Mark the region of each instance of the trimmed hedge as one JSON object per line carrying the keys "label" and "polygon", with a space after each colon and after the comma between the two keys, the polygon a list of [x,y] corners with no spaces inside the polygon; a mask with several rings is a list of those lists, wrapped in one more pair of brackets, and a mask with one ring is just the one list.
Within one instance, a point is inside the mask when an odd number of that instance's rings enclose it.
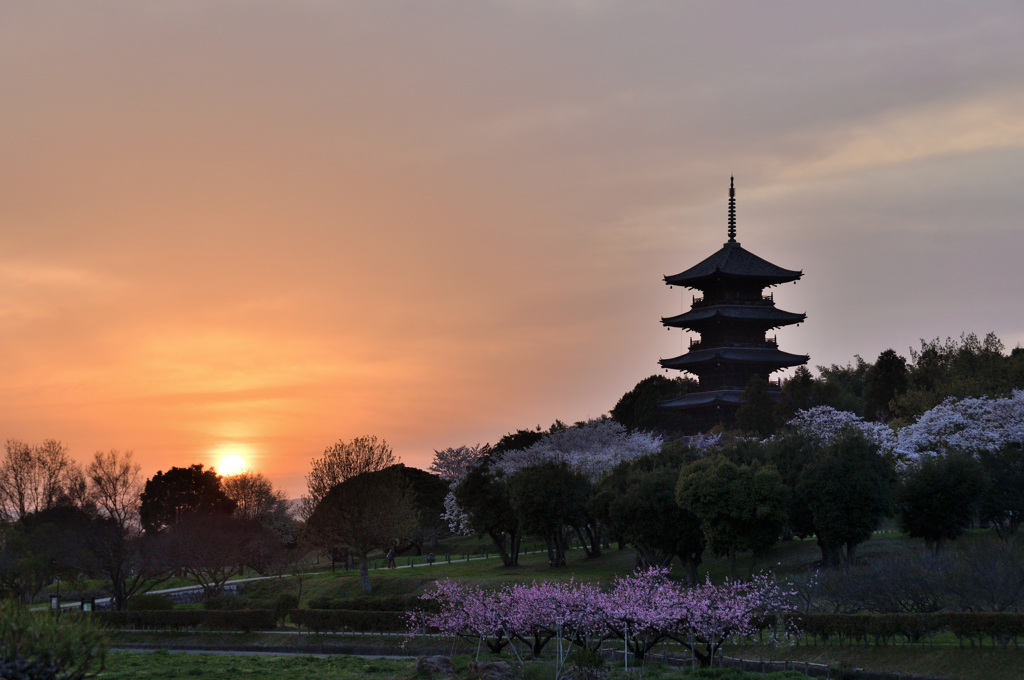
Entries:
{"label": "trimmed hedge", "polygon": [[376,633],[404,632],[407,628],[408,614],[403,611],[377,611],[326,609],[294,609],[289,612],[289,617],[294,624],[313,632],[333,632],[352,631]]}
{"label": "trimmed hedge", "polygon": [[977,641],[980,647],[986,637],[991,638],[993,646],[998,642],[1005,647],[1011,640],[1016,647],[1018,643],[1017,639],[1024,636],[1024,613],[973,612],[942,613],[946,623],[946,628],[956,636],[962,648],[965,639],[969,640],[971,647]]}
{"label": "trimmed hedge", "polygon": [[152,611],[159,610],[166,611],[173,610],[174,606],[174,602],[168,595],[152,593],[136,594],[127,600],[127,611]]}
{"label": "trimmed hedge", "polygon": [[425,601],[416,596],[405,595],[389,596],[350,598],[321,597],[311,598],[308,602],[309,609],[330,610],[396,612],[411,611],[421,609],[426,605],[433,605],[433,601]]}
{"label": "trimmed hedge", "polygon": [[1024,638],[1024,614],[1000,612],[942,612],[923,614],[827,614],[823,613],[787,614],[784,619],[787,625],[793,625],[814,641],[827,643],[835,639],[841,645],[848,642],[863,644],[871,643],[880,644],[899,641],[913,643],[928,639],[941,631],[950,631],[955,635],[962,647],[965,639],[973,646],[976,642],[980,645],[987,639],[1005,646],[1011,642],[1016,646],[1019,638]]}
{"label": "trimmed hedge", "polygon": [[275,629],[278,616],[274,610],[178,610],[156,611],[96,611],[89,614],[98,623],[109,628],[177,629],[203,627],[212,630],[235,630],[246,631]]}

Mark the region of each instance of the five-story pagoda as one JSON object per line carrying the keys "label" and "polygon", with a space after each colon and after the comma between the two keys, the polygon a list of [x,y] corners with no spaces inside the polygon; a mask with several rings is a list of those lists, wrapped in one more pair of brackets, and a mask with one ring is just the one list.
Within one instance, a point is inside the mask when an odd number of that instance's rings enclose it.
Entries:
{"label": "five-story pagoda", "polygon": [[806,364],[810,357],[779,351],[775,337],[767,337],[768,330],[801,322],[806,318],[806,314],[783,311],[775,307],[773,294],[764,295],[763,289],[800,279],[803,272],[783,269],[745,250],[736,240],[735,189],[731,178],[729,195],[728,240],[719,251],[692,267],[676,275],[663,277],[667,285],[688,287],[700,291],[701,297],[694,296],[691,311],[661,320],[665,326],[686,329],[700,334],[700,341],[691,341],[689,352],[677,357],[659,360],[663,368],[683,370],[696,375],[699,382],[698,390],[677,398],[661,402],[660,407],[686,412],[702,431],[718,423],[733,424],[746,386],[755,375],[767,380],[771,373],[783,368]]}

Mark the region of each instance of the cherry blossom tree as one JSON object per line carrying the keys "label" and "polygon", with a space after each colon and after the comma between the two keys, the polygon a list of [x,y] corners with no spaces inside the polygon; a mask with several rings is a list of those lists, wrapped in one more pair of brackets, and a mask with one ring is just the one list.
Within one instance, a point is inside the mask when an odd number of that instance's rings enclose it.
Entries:
{"label": "cherry blossom tree", "polygon": [[486,445],[482,446],[478,444],[472,447],[467,446],[451,447],[441,450],[435,450],[435,456],[428,470],[437,475],[447,482],[454,485],[464,477],[470,468],[477,464],[490,448]]}
{"label": "cherry blossom tree", "polygon": [[492,653],[499,653],[512,641],[507,631],[509,619],[509,599],[500,592],[495,593],[484,591],[478,587],[468,586],[459,581],[446,579],[435,582],[434,589],[421,596],[421,600],[437,602],[437,612],[415,611],[410,614],[410,633],[422,629],[433,629],[442,635],[459,637],[469,640],[484,643]]}
{"label": "cherry blossom tree", "polygon": [[548,434],[527,449],[505,452],[496,463],[497,469],[509,476],[522,469],[550,462],[567,464],[572,471],[586,475],[591,481],[596,481],[620,462],[657,451],[662,443],[660,437],[645,432],[627,433],[625,427],[614,421],[606,419],[596,419]]}
{"label": "cherry blossom tree", "polygon": [[789,429],[823,447],[831,445],[848,429],[857,430],[864,438],[878,446],[881,452],[890,452],[897,447],[896,435],[890,427],[884,424],[866,421],[852,412],[837,410],[829,406],[818,406],[809,409],[801,410],[787,423]]}
{"label": "cherry blossom tree", "polygon": [[680,617],[671,637],[691,651],[702,666],[709,666],[724,643],[731,638],[751,638],[760,631],[769,617],[792,608],[790,602],[794,592],[781,586],[767,575],[760,575],[746,582],[727,581],[720,585],[712,584],[709,579],[702,585],[684,591],[677,610]]}
{"label": "cherry blossom tree", "polygon": [[971,398],[958,400],[950,398],[924,413],[912,424],[901,429],[898,434],[897,451],[912,460],[925,456],[932,456],[954,451],[976,455],[982,451],[997,451],[1008,445],[1024,445],[1024,390],[1013,390],[1008,398]]}
{"label": "cherry blossom tree", "polygon": [[791,601],[795,593],[766,575],[744,582],[706,583],[690,589],[668,579],[665,569],[650,569],[616,580],[611,590],[604,594],[597,584],[575,582],[548,582],[514,585],[490,592],[452,580],[440,581],[421,599],[436,602],[436,612],[417,611],[410,615],[410,634],[425,628],[477,642],[498,654],[514,639],[528,644],[536,658],[551,640],[558,640],[558,667],[566,661],[564,643],[595,653],[607,638],[624,638],[629,652],[641,660],[657,643],[670,638],[689,648],[700,665],[709,666],[725,641],[738,637],[748,638],[764,629],[773,616],[792,609]]}

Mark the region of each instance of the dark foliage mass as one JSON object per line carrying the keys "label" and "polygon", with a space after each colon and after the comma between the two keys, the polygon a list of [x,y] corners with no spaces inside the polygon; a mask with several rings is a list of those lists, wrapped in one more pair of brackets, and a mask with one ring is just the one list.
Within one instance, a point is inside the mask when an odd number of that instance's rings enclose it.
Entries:
{"label": "dark foliage mass", "polygon": [[453,492],[459,505],[468,516],[471,527],[480,536],[486,535],[491,538],[505,567],[518,566],[519,552],[522,534],[517,516],[511,504],[506,480],[492,471],[493,454],[483,458],[480,463],[469,470],[464,478],[458,483]]}
{"label": "dark foliage mass", "polygon": [[898,498],[902,528],[911,536],[923,538],[928,546],[937,552],[945,541],[957,538],[972,524],[985,486],[983,468],[970,454],[952,453],[946,455],[925,458],[919,465],[908,473],[900,488]]}
{"label": "dark foliage mass", "polygon": [[688,428],[691,424],[688,418],[678,412],[659,408],[659,402],[684,395],[698,387],[696,381],[685,377],[668,378],[660,374],[656,374],[642,380],[632,389],[622,396],[610,412],[612,418],[627,428],[629,432],[641,430],[670,433]]}
{"label": "dark foliage mass", "polygon": [[682,466],[696,459],[697,454],[685,447],[669,447],[665,451],[622,463],[598,483],[589,505],[594,516],[606,526],[612,536],[634,548],[637,552],[640,565],[646,567],[652,566],[669,567],[673,559],[678,558],[685,566],[690,583],[697,583],[697,569],[702,561],[705,541],[698,516],[678,506],[675,499],[675,486]]}
{"label": "dark foliage mass", "polygon": [[304,529],[304,540],[325,551],[341,551],[358,556],[364,592],[370,593],[372,589],[369,576],[368,555],[373,550],[394,548],[413,533],[418,525],[420,517],[415,489],[400,466],[393,466],[383,470],[356,475],[333,487],[316,506]]}
{"label": "dark foliage mass", "polygon": [[219,477],[213,469],[204,470],[202,464],[195,464],[186,468],[172,467],[165,473],[161,471],[146,482],[141,498],[140,516],[143,527],[148,534],[157,533],[176,523],[181,517],[191,514],[231,514],[236,504],[223,491]]}

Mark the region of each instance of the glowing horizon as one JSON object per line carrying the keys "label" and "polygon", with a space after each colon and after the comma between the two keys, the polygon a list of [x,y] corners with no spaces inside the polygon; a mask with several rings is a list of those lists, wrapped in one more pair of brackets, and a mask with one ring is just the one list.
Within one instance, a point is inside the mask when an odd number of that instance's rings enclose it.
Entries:
{"label": "glowing horizon", "polygon": [[809,315],[806,323],[777,333],[786,351],[810,354],[812,368],[917,346],[921,339],[994,331],[1010,349],[1024,340],[1017,260],[1024,249],[1024,101],[1018,65],[1024,61],[1024,12],[1013,3],[769,7],[760,3],[700,4],[602,2],[480,3],[431,6],[415,3],[132,3],[116,0],[99,8],[78,3],[11,3],[0,8],[3,149],[0,164],[0,436],[31,442],[60,438],[83,464],[98,450],[133,449],[146,477],[173,466],[216,465],[232,454],[297,498],[311,459],[336,440],[374,434],[388,441],[404,463],[426,468],[436,448],[491,442],[516,429],[598,417],[689,340],[658,321],[688,306],[690,291],[669,291],[660,280],[709,256],[725,241],[728,177],[736,175],[739,242],[781,267],[804,270],[800,285],[775,288],[779,307]]}

